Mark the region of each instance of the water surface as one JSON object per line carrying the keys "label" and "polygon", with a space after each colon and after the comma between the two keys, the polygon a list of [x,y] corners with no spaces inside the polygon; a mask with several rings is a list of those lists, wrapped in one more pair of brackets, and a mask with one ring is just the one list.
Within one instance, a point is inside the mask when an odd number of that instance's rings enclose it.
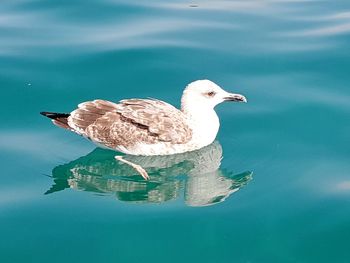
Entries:
{"label": "water surface", "polygon": [[[0,262],[252,262],[349,262],[348,246],[350,233],[350,146],[350,73],[350,3],[346,1],[123,1],[116,0],[81,1],[3,0],[0,9],[0,85],[1,89],[0,156],[1,171],[0,198]],[[246,95],[249,104],[224,103],[216,108],[222,122],[216,144],[193,154],[167,159],[141,160],[150,166],[151,182],[145,182],[126,166],[113,162],[113,152],[99,149],[81,138],[56,127],[37,113],[43,110],[69,112],[80,102],[97,98],[113,100],[136,97],[155,97],[179,106],[181,92],[187,83],[202,78],[211,79],[226,89]]]}

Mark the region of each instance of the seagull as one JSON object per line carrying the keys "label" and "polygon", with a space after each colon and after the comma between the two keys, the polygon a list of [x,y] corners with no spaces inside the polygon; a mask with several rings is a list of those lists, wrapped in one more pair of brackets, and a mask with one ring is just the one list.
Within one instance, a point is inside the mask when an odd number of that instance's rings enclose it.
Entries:
{"label": "seagull", "polygon": [[[248,102],[242,94],[229,93],[210,80],[197,80],[187,85],[183,92],[180,110],[170,104],[160,100],[151,98],[145,99],[124,99],[117,103],[99,99],[80,103],[76,109],[70,113],[41,112],[41,114],[51,119],[56,126],[72,131],[88,139],[100,147],[113,150],[130,155],[136,155],[149,156],[178,154],[199,149],[209,145],[215,140],[220,124],[219,119],[214,109],[216,105],[225,101]],[[148,180],[149,176],[141,166],[124,159],[123,156],[115,156],[116,159],[129,165],[139,172],[144,179]]]}

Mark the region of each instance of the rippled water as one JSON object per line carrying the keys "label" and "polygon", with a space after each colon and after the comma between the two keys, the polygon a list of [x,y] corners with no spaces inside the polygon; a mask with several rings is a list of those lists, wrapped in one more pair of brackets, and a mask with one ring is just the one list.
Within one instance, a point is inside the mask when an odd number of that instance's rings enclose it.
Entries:
{"label": "rippled water", "polygon": [[[0,6],[0,85],[1,89],[0,162],[2,168],[0,190],[0,262],[261,262],[350,262],[348,247],[350,232],[350,138],[350,1],[132,1],[77,1],[3,0]],[[134,97],[157,97],[178,106],[182,90],[191,80],[209,78],[226,89],[244,94],[249,100],[248,104],[224,104],[216,107],[222,123],[216,143],[197,152],[166,158],[146,158],[138,161],[149,169],[152,181],[144,182],[128,167],[113,161],[114,152],[98,149],[81,138],[55,127],[38,113],[43,110],[69,112],[80,102],[96,98],[115,100]]]}

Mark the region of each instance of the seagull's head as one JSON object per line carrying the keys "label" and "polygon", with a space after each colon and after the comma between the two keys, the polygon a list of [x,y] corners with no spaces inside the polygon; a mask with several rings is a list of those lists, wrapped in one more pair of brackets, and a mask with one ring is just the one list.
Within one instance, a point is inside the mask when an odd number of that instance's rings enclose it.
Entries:
{"label": "seagull's head", "polygon": [[213,109],[217,105],[225,101],[242,102],[247,102],[247,99],[242,95],[228,92],[224,90],[219,86],[213,82],[209,80],[198,80],[189,84],[184,91],[181,101],[183,110],[185,108],[190,104],[195,105],[202,108],[209,108]]}

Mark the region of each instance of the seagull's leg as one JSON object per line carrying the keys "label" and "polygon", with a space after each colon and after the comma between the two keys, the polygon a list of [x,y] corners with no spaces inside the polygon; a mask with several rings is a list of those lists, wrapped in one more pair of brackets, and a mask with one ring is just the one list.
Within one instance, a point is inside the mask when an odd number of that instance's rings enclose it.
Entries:
{"label": "seagull's leg", "polygon": [[127,164],[129,165],[137,171],[145,180],[149,180],[150,178],[148,174],[145,169],[144,170],[141,166],[131,162],[124,159],[123,160],[123,156],[115,156],[115,159],[122,162]]}

